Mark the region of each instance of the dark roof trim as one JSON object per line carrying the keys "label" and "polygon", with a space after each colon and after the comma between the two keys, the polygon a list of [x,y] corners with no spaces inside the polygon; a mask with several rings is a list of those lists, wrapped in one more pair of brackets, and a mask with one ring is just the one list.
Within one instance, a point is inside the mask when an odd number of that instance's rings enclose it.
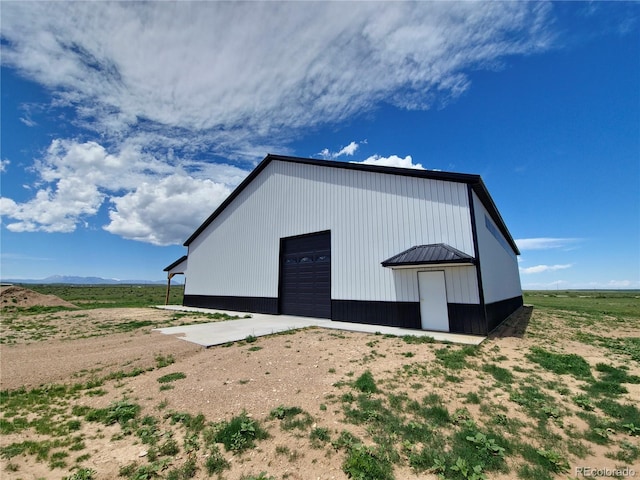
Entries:
{"label": "dark roof trim", "polygon": [[183,255],[183,256],[165,268],[164,269],[163,271],[169,271],[180,264],[180,263],[184,261],[188,258],[187,255]]}
{"label": "dark roof trim", "polygon": [[412,266],[446,264],[454,264],[458,263],[465,264],[474,264],[475,260],[473,257],[447,244],[439,243],[441,244],[434,244],[415,246],[408,249],[380,263],[385,267],[404,266]]}
{"label": "dark roof trim", "polygon": [[482,180],[479,175],[448,172],[390,167],[314,159],[268,154],[244,180],[222,203],[195,231],[185,242],[184,246],[189,246],[254,179],[274,160],[323,167],[328,167],[384,174],[388,174],[464,183],[471,186],[516,254],[520,253]]}

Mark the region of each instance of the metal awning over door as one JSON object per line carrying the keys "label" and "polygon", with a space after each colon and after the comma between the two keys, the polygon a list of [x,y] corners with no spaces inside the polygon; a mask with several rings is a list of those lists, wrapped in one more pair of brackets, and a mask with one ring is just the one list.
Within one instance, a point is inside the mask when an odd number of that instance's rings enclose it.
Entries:
{"label": "metal awning over door", "polygon": [[280,272],[280,313],[285,314],[321,318],[331,318],[331,242],[330,231],[281,239]]}

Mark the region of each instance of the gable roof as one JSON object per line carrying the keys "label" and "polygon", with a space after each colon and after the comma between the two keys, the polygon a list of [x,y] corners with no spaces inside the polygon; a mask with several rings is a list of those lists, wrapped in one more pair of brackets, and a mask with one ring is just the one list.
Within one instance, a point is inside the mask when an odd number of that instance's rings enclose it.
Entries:
{"label": "gable roof", "polygon": [[471,264],[475,263],[475,259],[449,245],[442,243],[434,244],[415,246],[408,249],[382,262],[382,266],[387,267],[415,266],[419,265],[450,264],[462,263],[463,264]]}
{"label": "gable roof", "polygon": [[278,155],[268,154],[256,167],[221,204],[194,232],[185,242],[183,246],[189,246],[215,219],[272,161],[281,161],[330,168],[335,168],[384,174],[397,175],[468,184],[479,198],[515,253],[520,253],[493,201],[484,183],[479,175],[438,171],[401,168],[313,159]]}

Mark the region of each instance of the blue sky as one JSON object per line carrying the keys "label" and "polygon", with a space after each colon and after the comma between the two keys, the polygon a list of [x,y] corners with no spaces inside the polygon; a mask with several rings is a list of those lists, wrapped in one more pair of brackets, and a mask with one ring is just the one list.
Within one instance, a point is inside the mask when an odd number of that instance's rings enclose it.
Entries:
{"label": "blue sky", "polygon": [[187,251],[181,244],[267,153],[427,168],[481,174],[521,252],[519,261],[523,288],[640,288],[640,4],[619,2],[521,2],[323,3],[1,2],[1,274],[3,278],[41,278],[56,274],[128,279],[163,279],[163,268]]}

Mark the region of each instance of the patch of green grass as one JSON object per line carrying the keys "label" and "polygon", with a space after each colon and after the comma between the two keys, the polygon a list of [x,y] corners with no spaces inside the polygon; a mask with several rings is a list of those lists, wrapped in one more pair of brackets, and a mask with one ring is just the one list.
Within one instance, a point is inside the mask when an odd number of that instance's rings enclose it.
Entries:
{"label": "patch of green grass", "polygon": [[155,359],[156,363],[156,368],[160,369],[168,366],[174,363],[175,363],[175,358],[170,354],[166,356],[164,355],[156,355]]}
{"label": "patch of green grass", "polygon": [[174,456],[178,454],[180,450],[179,446],[176,440],[172,438],[167,438],[163,443],[158,446],[158,454],[165,456]]}
{"label": "patch of green grass", "polygon": [[632,424],[640,427],[640,410],[634,404],[621,404],[609,398],[606,398],[596,402],[596,406],[604,412],[604,413],[617,421],[614,426],[622,430],[624,424]]}
{"label": "patch of green grass", "polygon": [[434,403],[428,400],[428,396],[424,398],[422,404],[412,403],[408,404],[408,410],[424,420],[428,421],[430,425],[443,426],[449,424],[452,420],[450,415],[446,407],[440,403]]}
{"label": "patch of green grass", "polygon": [[172,424],[182,424],[188,432],[194,433],[198,433],[202,432],[205,428],[206,419],[203,414],[192,415],[186,412],[177,412],[173,411],[165,414],[165,418],[170,419]]}
{"label": "patch of green grass", "polygon": [[25,454],[28,455],[35,456],[38,461],[47,461],[51,450],[57,448],[62,448],[66,447],[70,444],[71,440],[66,440],[56,439],[54,440],[50,440],[36,441],[28,440],[21,442],[15,442],[0,448],[0,456],[5,459],[10,459],[16,456]]}
{"label": "patch of green grass", "polygon": [[167,480],[186,480],[195,477],[197,470],[197,465],[195,457],[188,457],[184,464],[179,467],[175,467],[167,472],[166,477]]}
{"label": "patch of green grass", "polygon": [[126,378],[130,378],[138,376],[143,374],[149,371],[153,370],[153,368],[144,369],[136,367],[129,371],[119,371],[111,373],[105,377],[105,380],[120,380]]}
{"label": "patch of green grass", "polygon": [[356,404],[353,408],[350,404],[343,405],[345,417],[350,423],[357,424],[374,424],[379,427],[384,427],[391,428],[399,425],[398,420],[389,409],[385,407],[383,400],[380,398],[373,398],[369,395],[365,394],[360,394],[356,400]]}
{"label": "patch of green grass", "polygon": [[608,349],[610,352],[621,355],[630,357],[635,362],[640,363],[640,337],[630,337],[614,338],[601,336],[587,332],[578,331],[574,334],[575,339],[583,343]]}
{"label": "patch of green grass", "polygon": [[640,384],[640,376],[632,375],[628,374],[628,368],[622,367],[616,367],[602,363],[596,364],[596,369],[600,374],[601,381],[619,383]]}
{"label": "patch of green grass", "polygon": [[287,407],[280,405],[272,410],[270,413],[270,418],[281,420],[281,428],[286,431],[296,429],[305,430],[311,426],[313,422],[311,415],[299,407]]}
{"label": "patch of green grass", "polygon": [[214,474],[220,474],[225,470],[230,468],[230,463],[228,462],[220,451],[218,447],[214,445],[210,448],[208,457],[205,461],[205,467],[208,474],[210,476]]}
{"label": "patch of green grass", "polygon": [[555,292],[543,291],[523,291],[525,303],[533,304],[535,308],[548,310],[553,309],[569,312],[577,312],[582,315],[592,316],[599,320],[606,316],[617,318],[638,318],[639,311],[637,297],[639,292],[619,290],[615,291],[610,290],[589,292],[576,290]]}
{"label": "patch of green grass", "polygon": [[329,429],[321,427],[317,427],[312,429],[309,435],[313,447],[319,447],[323,444],[327,443],[331,441],[331,437],[329,431]]}
{"label": "patch of green grass", "polygon": [[586,411],[593,411],[595,407],[594,406],[590,397],[585,395],[577,395],[572,398],[574,403],[582,409]]}
{"label": "patch of green grass", "polygon": [[88,468],[80,468],[75,472],[71,475],[63,478],[63,480],[93,480],[97,477],[97,473],[95,470]]}
{"label": "patch of green grass", "polygon": [[545,450],[547,449],[538,449],[537,452],[541,460],[541,466],[543,466],[549,470],[556,473],[561,473],[569,471],[570,466],[568,460],[559,452],[553,449]]}
{"label": "patch of green grass", "polygon": [[525,480],[553,480],[553,478],[547,469],[541,466],[537,465],[523,464],[518,469],[517,473],[519,478]]}
{"label": "patch of green grass", "polygon": [[509,441],[504,437],[498,433],[493,431],[482,431],[473,426],[463,428],[455,433],[452,438],[451,450],[446,454],[451,463],[460,458],[464,459],[470,467],[480,465],[484,471],[498,471],[506,473],[509,470],[505,461],[505,455],[512,453],[512,447]]}
{"label": "patch of green grass", "polygon": [[515,403],[522,406],[531,417],[544,421],[549,417],[548,412],[544,409],[553,409],[555,406],[555,402],[553,398],[545,393],[537,387],[533,385],[518,386],[520,387],[509,394],[509,399]]}
{"label": "patch of green grass", "polygon": [[628,392],[627,388],[619,383],[615,382],[607,381],[594,381],[583,387],[588,393],[595,397],[601,396],[614,397],[619,396]]}
{"label": "patch of green grass", "polygon": [[578,412],[577,416],[588,422],[589,428],[584,434],[584,438],[589,441],[601,445],[609,444],[609,435],[611,424],[613,423],[601,417],[589,412]]}
{"label": "patch of green grass", "polygon": [[446,346],[446,347],[435,350],[436,357],[440,364],[446,368],[452,370],[461,370],[468,367],[467,357],[476,355],[477,351],[477,347],[473,346],[465,346],[461,348],[458,348],[450,346]]}
{"label": "patch of green grass", "polygon": [[112,402],[108,407],[100,409],[89,409],[84,416],[87,421],[92,421],[102,423],[106,425],[110,425],[118,423],[122,426],[126,425],[131,420],[137,417],[141,409],[140,405],[133,403],[126,399],[123,400]]}
{"label": "patch of green grass", "polygon": [[509,384],[513,382],[514,378],[513,374],[508,370],[491,363],[487,363],[482,366],[482,370],[492,375],[496,381],[500,383]]}
{"label": "patch of green grass", "polygon": [[121,333],[128,332],[151,326],[155,326],[157,322],[152,321],[148,320],[134,320],[118,323],[101,324],[96,326],[96,328],[101,329],[108,330],[112,332],[116,332]]}
{"label": "patch of green grass", "polygon": [[49,466],[52,470],[56,468],[63,468],[67,466],[65,459],[70,455],[64,451],[56,451],[51,454],[49,461]]}
{"label": "patch of green grass", "polygon": [[468,392],[465,396],[465,402],[463,403],[476,404],[480,404],[481,400],[479,396],[476,392]]}
{"label": "patch of green grass", "polygon": [[186,378],[186,374],[182,372],[175,372],[163,376],[158,378],[157,381],[160,383],[167,383]]}
{"label": "patch of green grass", "polygon": [[435,341],[433,337],[427,336],[405,335],[401,337],[404,342],[408,344],[428,344],[435,343]]}
{"label": "patch of green grass", "polygon": [[244,475],[239,479],[242,480],[276,480],[275,477],[271,476],[267,476],[267,474],[264,470],[257,475]]}
{"label": "patch of green grass", "polygon": [[375,381],[371,372],[368,370],[355,380],[354,385],[355,388],[364,393],[376,393],[378,390]]}
{"label": "patch of green grass", "polygon": [[533,362],[538,364],[543,368],[559,375],[568,374],[573,376],[578,379],[591,379],[592,377],[590,366],[583,357],[575,354],[561,354],[550,352],[540,347],[530,347],[530,353],[525,356]]}
{"label": "patch of green grass", "polygon": [[[97,308],[144,307],[165,304],[166,286],[156,285],[93,285],[89,286],[81,285],[46,285],[30,284],[24,286],[30,289],[46,295],[55,295],[84,309]],[[169,304],[181,304],[184,289],[184,285],[172,285],[170,291]]]}
{"label": "patch of green grass", "polygon": [[227,451],[231,451],[235,453],[239,453],[255,446],[255,441],[267,438],[268,434],[260,425],[258,421],[250,418],[243,412],[241,415],[234,417],[228,422],[221,422],[218,426],[218,430],[214,438],[217,443],[222,443]]}
{"label": "patch of green grass", "polygon": [[351,478],[359,480],[393,480],[393,466],[376,448],[357,445],[349,450],[342,467],[343,471]]}
{"label": "patch of green grass", "polygon": [[610,458],[623,462],[630,465],[631,464],[640,458],[640,447],[630,442],[625,440],[620,443],[620,449],[618,452],[607,455]]}

